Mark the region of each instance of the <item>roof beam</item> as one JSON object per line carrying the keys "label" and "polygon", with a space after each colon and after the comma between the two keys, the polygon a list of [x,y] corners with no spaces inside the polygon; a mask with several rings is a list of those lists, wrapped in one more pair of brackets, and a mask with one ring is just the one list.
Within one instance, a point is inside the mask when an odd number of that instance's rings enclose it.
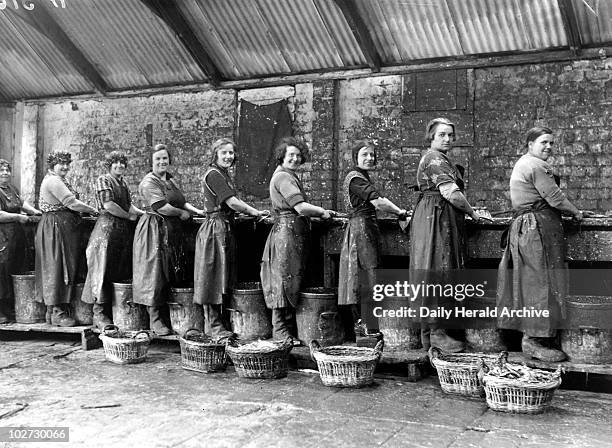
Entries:
{"label": "roof beam", "polygon": [[558,3],[560,10],[570,49],[577,54],[582,50],[582,43],[576,15],[571,3],[571,0],[558,0]]}
{"label": "roof beam", "polygon": [[362,17],[361,17],[353,0],[335,0],[336,4],[340,9],[364,55],[370,69],[374,72],[379,72],[381,67],[381,58],[376,49],[371,35],[368,30]]}
{"label": "roof beam", "polygon": [[82,52],[72,41],[50,14],[40,1],[33,10],[28,10],[21,8],[12,10],[18,17],[35,28],[39,32],[47,37],[62,53],[79,73],[93,85],[95,91],[100,94],[105,95],[109,88],[106,82],[98,71]]}
{"label": "roof beam", "polygon": [[163,20],[178,37],[186,48],[197,64],[207,77],[209,81],[214,87],[218,87],[222,79],[222,75],[193,30],[176,4],[174,0],[141,0],[141,2],[151,10],[155,14]]}

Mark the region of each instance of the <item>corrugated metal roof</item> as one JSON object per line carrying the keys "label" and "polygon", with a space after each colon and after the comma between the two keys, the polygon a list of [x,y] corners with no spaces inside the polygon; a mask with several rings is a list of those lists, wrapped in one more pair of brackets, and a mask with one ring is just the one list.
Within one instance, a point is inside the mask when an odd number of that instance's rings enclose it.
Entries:
{"label": "corrugated metal roof", "polygon": [[588,0],[572,0],[573,7],[576,14],[579,27],[583,43],[589,45],[612,42],[612,2],[608,1]]}
{"label": "corrugated metal roof", "polygon": [[[222,76],[229,81],[233,80],[361,67],[367,66],[366,58],[335,0],[176,0],[165,5],[178,7]],[[364,23],[383,66],[396,66],[429,59],[514,52],[526,52],[569,47],[558,0],[355,0],[346,4],[349,9],[353,3]],[[65,9],[53,8],[51,2],[43,2],[51,15],[112,90],[120,90],[205,82],[207,77],[176,34],[183,30],[173,30],[140,0],[71,0]],[[11,10],[12,2],[7,2],[5,10],[0,11],[0,24],[3,34],[0,44],[0,99],[13,99],[75,94],[94,90],[91,81],[83,78],[56,44],[17,17]],[[582,42],[589,46],[612,44],[612,1],[588,0],[571,0]]]}
{"label": "corrugated metal roof", "polygon": [[95,65],[106,82],[114,89],[122,89],[154,85],[175,84],[204,81],[205,76],[175,35],[161,20],[139,1],[129,0],[80,0],[71,2],[66,9],[48,8],[50,13],[75,44],[87,55],[89,60]]}
{"label": "corrugated metal roof", "polygon": [[5,99],[14,99],[68,94],[93,91],[92,87],[72,66],[61,52],[44,36],[9,10],[0,11],[0,28],[3,36],[0,40],[0,92]]}
{"label": "corrugated metal roof", "polygon": [[[364,63],[358,47],[345,22],[338,25],[342,18],[331,0],[318,1],[316,5],[313,0],[196,0],[179,2],[179,6],[224,76],[231,78],[243,78],[261,75],[281,74],[360,65]],[[324,20],[321,13],[326,14]]]}

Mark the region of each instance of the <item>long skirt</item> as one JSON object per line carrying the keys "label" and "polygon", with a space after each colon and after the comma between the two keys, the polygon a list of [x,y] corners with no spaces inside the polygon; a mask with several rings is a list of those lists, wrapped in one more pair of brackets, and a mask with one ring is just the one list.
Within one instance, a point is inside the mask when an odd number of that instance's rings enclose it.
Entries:
{"label": "long skirt", "polygon": [[[380,231],[375,217],[367,216],[354,216],[349,219],[344,235],[340,258],[339,273],[338,305],[351,305],[361,303],[360,299],[362,287],[366,286],[371,291],[375,279],[374,270],[379,267],[380,259]],[[360,280],[368,281],[368,285],[362,285]]]}
{"label": "long skirt", "polygon": [[294,214],[278,216],[275,221],[265,244],[260,273],[263,291],[267,307],[272,309],[294,307],[299,303],[299,293],[304,275],[307,260],[310,241],[310,223],[308,218]]}
{"label": "long skirt", "polygon": [[[464,214],[453,206],[438,193],[423,193],[416,206],[411,220],[410,237],[410,283],[415,284],[443,284],[451,282],[450,276],[447,271],[460,269],[464,267],[466,255],[465,250],[465,219]],[[421,306],[434,310],[440,306],[453,306],[452,299],[433,294],[425,294],[416,298],[410,305],[418,311]],[[414,319],[431,324],[439,324],[444,322],[434,317],[428,317],[420,319],[418,317]]]}
{"label": "long skirt", "polygon": [[514,219],[511,224],[506,247],[499,266],[497,290],[497,304],[499,311],[508,310],[534,309],[540,311],[549,310],[549,317],[536,317],[526,318],[503,316],[498,317],[498,328],[518,330],[532,337],[552,337],[565,315],[565,299],[568,289],[568,273],[565,258],[564,237],[562,223],[559,213],[552,209],[546,209],[523,214]]}
{"label": "long skirt", "polygon": [[150,306],[159,306],[165,304],[167,300],[168,286],[172,284],[179,284],[184,281],[186,260],[183,245],[183,225],[179,218],[162,216],[150,213],[146,213],[140,217],[134,234],[133,251],[133,299],[135,303]]}
{"label": "long skirt", "polygon": [[51,212],[44,212],[39,223],[35,238],[35,247],[36,251],[35,264],[36,295],[39,302],[43,302],[47,305],[58,305],[70,302],[73,288],[78,271],[78,264],[80,256],[80,237],[79,228],[80,218],[77,213],[66,210]]}
{"label": "long skirt", "polygon": [[116,217],[108,213],[103,213],[98,219],[90,237],[86,252],[88,272],[81,300],[88,303],[106,303],[111,301],[112,293],[112,283],[131,279],[132,261],[133,228],[128,220]]}
{"label": "long skirt", "polygon": [[223,303],[223,294],[229,294],[236,281],[235,252],[235,241],[233,225],[230,219],[221,214],[217,213],[207,217],[197,233],[195,251],[194,278],[194,303],[201,304],[213,304],[218,305]]}
{"label": "long skirt", "polygon": [[12,274],[17,274],[23,272],[25,265],[26,242],[24,229],[21,224],[14,222],[10,223],[0,223],[0,301],[9,301],[13,299]]}

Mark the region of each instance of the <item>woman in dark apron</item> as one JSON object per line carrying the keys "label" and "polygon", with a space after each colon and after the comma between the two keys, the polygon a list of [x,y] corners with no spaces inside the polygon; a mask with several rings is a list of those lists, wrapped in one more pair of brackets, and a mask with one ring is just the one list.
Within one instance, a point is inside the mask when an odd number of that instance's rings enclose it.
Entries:
{"label": "woman in dark apron", "polygon": [[133,299],[135,303],[147,306],[150,320],[150,327],[157,335],[169,335],[171,331],[162,320],[160,314],[161,307],[166,304],[169,284],[182,284],[186,280],[183,222],[191,218],[191,213],[203,215],[203,211],[186,202],[185,197],[167,170],[172,161],[166,145],[156,145],[152,157],[152,171],[145,176],[139,185],[139,193],[144,205],[144,214],[140,217],[135,232],[133,246]]}
{"label": "woman in dark apron", "polygon": [[250,216],[263,217],[269,215],[269,210],[260,211],[250,206],[236,197],[236,192],[228,171],[235,162],[235,144],[232,139],[222,138],[212,144],[212,161],[204,175],[203,184],[204,206],[206,213],[206,219],[199,229],[196,239],[194,273],[194,303],[204,305],[212,337],[219,339],[233,336],[232,332],[226,329],[221,318],[221,312],[224,296],[228,295],[236,282],[235,252],[236,248],[235,239],[234,218],[235,212],[241,212]]}
{"label": "woman in dark apron", "polygon": [[267,306],[273,310],[273,339],[295,338],[294,317],[307,259],[310,240],[310,217],[329,219],[336,213],[308,203],[302,185],[295,172],[306,159],[307,147],[295,138],[290,137],[282,139],[275,151],[278,165],[270,182],[270,198],[274,223],[265,245],[260,272],[263,290]]}
{"label": "woman in dark apron", "polygon": [[0,324],[8,323],[10,315],[12,314],[13,296],[12,280],[11,275],[21,273],[25,268],[25,259],[26,241],[23,226],[31,220],[28,216],[21,214],[22,211],[32,215],[38,215],[42,213],[27,202],[22,200],[16,187],[12,185],[12,172],[10,163],[4,159],[0,159]]}
{"label": "woman in dark apron", "polygon": [[79,224],[81,220],[79,213],[97,214],[97,210],[78,200],[78,195],[65,178],[70,168],[71,158],[70,153],[58,151],[50,154],[47,160],[49,169],[40,186],[39,201],[42,217],[37,229],[35,240],[36,256],[36,286],[37,300],[47,305],[47,321],[53,325],[68,327],[76,325],[74,319],[69,317],[67,307],[70,302],[73,288],[78,271],[78,263],[80,256],[80,241]]}
{"label": "woman in dark apron", "polygon": [[[452,144],[455,140],[455,125],[447,119],[437,118],[428,123],[426,131],[426,139],[430,147],[421,158],[417,171],[417,179],[420,195],[412,217],[410,232],[410,280],[412,284],[444,284],[449,282],[447,271],[464,269],[466,255],[465,214],[471,216],[476,222],[486,219],[479,216],[470,205],[463,193],[464,184],[462,174],[457,166],[453,164],[447,154],[452,148]],[[464,350],[464,342],[450,336],[444,328],[444,322],[440,318],[427,316],[421,319],[421,335],[423,347],[428,349],[430,345],[446,351],[456,352]],[[420,307],[432,310],[445,305],[444,298],[433,296],[417,297],[412,306],[418,311]],[[446,303],[451,306],[457,303]]]}
{"label": "woman in dark apron", "polygon": [[105,163],[108,173],[98,177],[96,181],[96,188],[98,207],[100,215],[90,237],[86,252],[88,271],[81,300],[88,303],[93,303],[93,324],[101,329],[112,322],[109,316],[111,311],[104,308],[111,302],[112,292],[112,283],[131,279],[132,262],[133,226],[129,221],[135,221],[143,212],[132,204],[128,187],[123,178],[127,165],[127,158],[125,154],[114,150],[106,156]]}
{"label": "woman in dark apron", "polygon": [[367,313],[359,309],[359,304],[366,306],[360,299],[360,271],[365,271],[368,283],[367,287],[370,292],[375,284],[375,269],[379,268],[380,258],[380,242],[381,238],[376,216],[377,210],[397,215],[400,220],[405,220],[407,216],[407,211],[398,207],[388,199],[382,196],[370,180],[369,172],[375,169],[377,160],[374,147],[366,141],[358,141],[352,146],[351,153],[354,166],[345,178],[343,185],[344,200],[349,216],[349,221],[345,231],[340,258],[338,300],[339,305],[350,305],[354,322]]}
{"label": "woman in dark apron", "polygon": [[544,361],[563,361],[566,357],[565,353],[554,347],[553,338],[560,323],[565,317],[565,301],[568,279],[561,211],[569,214],[579,221],[583,219],[583,213],[568,200],[555,181],[552,168],[547,162],[553,150],[554,140],[552,129],[544,127],[534,127],[526,133],[527,152],[515,163],[510,180],[510,193],[514,215],[509,231],[503,256],[499,266],[498,278],[497,303],[499,309],[535,309],[540,311],[549,310],[549,317],[518,318],[500,317],[497,322],[500,328],[523,331],[522,351]]}

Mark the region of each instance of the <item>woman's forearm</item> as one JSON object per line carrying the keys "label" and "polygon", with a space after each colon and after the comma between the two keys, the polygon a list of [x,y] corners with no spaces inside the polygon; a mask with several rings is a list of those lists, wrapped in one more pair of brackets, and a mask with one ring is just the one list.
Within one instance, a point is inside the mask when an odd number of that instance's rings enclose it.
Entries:
{"label": "woman's forearm", "polygon": [[237,212],[246,214],[250,216],[259,216],[259,211],[253,207],[245,203],[245,202],[234,196],[232,196],[225,201],[228,206],[233,210]]}
{"label": "woman's forearm", "polygon": [[108,201],[103,204],[104,209],[114,216],[124,219],[129,219],[130,215],[129,216],[129,212],[127,212],[116,203],[113,201]]}

